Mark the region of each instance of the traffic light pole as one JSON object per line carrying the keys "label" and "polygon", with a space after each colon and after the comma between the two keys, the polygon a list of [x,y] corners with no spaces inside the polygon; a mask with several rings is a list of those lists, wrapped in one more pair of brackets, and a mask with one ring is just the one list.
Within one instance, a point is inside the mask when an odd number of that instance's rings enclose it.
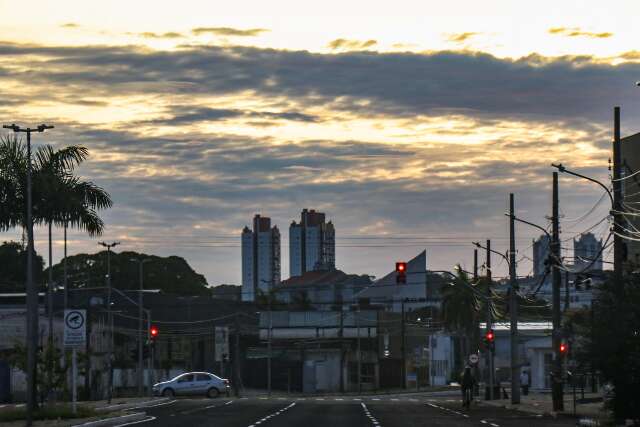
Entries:
{"label": "traffic light pole", "polygon": [[143,353],[142,349],[143,347],[143,336],[142,332],[143,326],[143,264],[140,260],[139,265],[139,281],[140,286],[138,298],[139,311],[138,328],[138,396],[143,397],[143,376],[144,378],[143,369]]}
{"label": "traffic light pole", "polygon": [[510,344],[511,362],[511,404],[520,404],[520,370],[518,348],[518,311],[517,292],[518,288],[516,272],[515,227],[514,200],[514,194],[510,193],[510,240],[509,261],[510,283],[510,297],[509,301],[510,311],[510,330],[511,340]]}
{"label": "traffic light pole", "polygon": [[561,339],[560,333],[561,329],[561,311],[560,302],[561,274],[559,266],[560,258],[559,217],[558,173],[553,171],[552,200],[552,243],[551,252],[553,258],[551,264],[553,269],[552,274],[552,344],[554,351],[553,372],[551,385],[552,391],[553,410],[557,412],[564,410],[562,375],[562,355],[560,351]]}
{"label": "traffic light pole", "polygon": [[154,382],[153,377],[153,363],[151,349],[151,337],[150,333],[151,329],[151,311],[150,308],[147,312],[147,342],[149,346],[148,370],[148,392],[150,397],[153,397],[153,386]]}
{"label": "traffic light pole", "polygon": [[407,386],[406,373],[406,344],[405,321],[405,299],[403,299],[401,303],[401,345],[402,363],[401,367],[402,381],[401,385],[404,390]]}
{"label": "traffic light pole", "polygon": [[[492,327],[491,298],[492,270],[491,272],[491,242],[488,238],[486,242],[486,261],[487,283],[487,300],[486,305],[487,307],[486,332],[490,331]],[[489,400],[494,400],[494,353],[490,347],[487,351],[487,357],[489,368],[489,373],[488,377],[489,381]]]}

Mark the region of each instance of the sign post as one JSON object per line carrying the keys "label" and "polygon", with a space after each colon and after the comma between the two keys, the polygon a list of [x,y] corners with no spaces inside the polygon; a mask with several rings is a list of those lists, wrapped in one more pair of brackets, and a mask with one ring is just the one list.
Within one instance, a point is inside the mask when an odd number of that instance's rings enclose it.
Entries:
{"label": "sign post", "polygon": [[86,310],[82,309],[68,309],[64,311],[64,347],[72,347],[72,410],[75,415],[77,412],[77,347],[82,347],[86,345]]}

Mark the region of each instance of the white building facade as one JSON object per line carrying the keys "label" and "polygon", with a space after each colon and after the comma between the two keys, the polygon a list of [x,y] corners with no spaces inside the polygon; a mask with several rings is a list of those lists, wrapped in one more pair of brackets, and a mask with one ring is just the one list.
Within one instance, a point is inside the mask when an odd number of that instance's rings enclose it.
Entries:
{"label": "white building facade", "polygon": [[267,293],[281,281],[280,258],[280,234],[277,226],[271,227],[270,218],[255,215],[253,222],[253,231],[247,227],[243,229],[241,238],[242,262],[242,301],[254,301],[259,293]]}

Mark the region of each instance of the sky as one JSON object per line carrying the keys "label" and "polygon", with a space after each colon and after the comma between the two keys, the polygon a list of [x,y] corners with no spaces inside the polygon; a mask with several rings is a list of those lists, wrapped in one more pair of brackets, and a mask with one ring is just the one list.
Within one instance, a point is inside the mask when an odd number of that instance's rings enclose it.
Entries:
{"label": "sky", "polygon": [[[256,213],[270,217],[282,233],[283,279],[288,277],[288,227],[304,207],[324,211],[336,226],[337,267],[347,272],[380,276],[426,248],[429,269],[450,271],[456,262],[472,268],[473,241],[491,239],[493,248],[503,252],[508,247],[508,218],[504,216],[510,192],[515,193],[516,215],[546,227],[551,210],[552,161],[607,181],[614,105],[622,108],[622,135],[639,132],[640,94],[640,62],[635,21],[640,12],[638,1],[618,1],[614,7],[601,1],[483,1],[416,2],[326,1],[316,3],[285,1],[247,1],[219,2],[183,0],[179,3],[113,0],[108,2],[0,0],[0,122],[26,125],[46,122],[56,128],[33,138],[34,146],[84,144],[92,155],[78,172],[111,193],[115,207],[102,213],[107,226],[104,236],[95,239],[71,230],[69,254],[99,251],[98,241],[120,241],[118,249],[184,257],[212,285],[241,282],[240,233]],[[571,239],[585,230],[605,238],[608,231],[606,200],[598,186],[562,175],[560,181],[561,228],[566,257],[571,257]],[[540,233],[524,225],[516,227],[519,276],[531,272],[531,239]],[[62,256],[62,232],[54,229],[54,263]],[[46,253],[46,231],[36,228],[37,251]],[[20,239],[20,229],[0,234],[1,240]],[[497,273],[506,274],[504,262]]]}

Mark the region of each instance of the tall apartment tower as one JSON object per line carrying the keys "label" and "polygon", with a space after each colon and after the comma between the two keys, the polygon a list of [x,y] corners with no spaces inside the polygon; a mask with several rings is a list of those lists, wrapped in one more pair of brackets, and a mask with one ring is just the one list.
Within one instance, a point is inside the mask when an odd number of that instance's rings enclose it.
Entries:
{"label": "tall apartment tower", "polygon": [[590,271],[602,271],[603,267],[602,252],[602,241],[597,239],[592,233],[581,234],[578,240],[573,239],[574,253],[574,265],[580,269],[586,269]]}
{"label": "tall apartment tower", "polygon": [[[549,255],[551,246],[550,247],[551,241],[547,235],[543,235],[533,242],[533,272],[534,276],[538,277],[543,275],[547,266],[545,263]],[[551,277],[550,275],[547,277]]]}
{"label": "tall apartment tower", "polygon": [[302,209],[300,224],[293,221],[289,229],[290,261],[290,276],[299,276],[308,271],[321,270],[331,270],[335,269],[335,230],[331,221],[325,223],[325,214],[312,210]]}
{"label": "tall apartment tower", "polygon": [[281,281],[280,260],[280,233],[277,226],[271,227],[270,218],[254,215],[252,231],[246,225],[242,232],[242,301],[254,301],[259,291],[266,293]]}

